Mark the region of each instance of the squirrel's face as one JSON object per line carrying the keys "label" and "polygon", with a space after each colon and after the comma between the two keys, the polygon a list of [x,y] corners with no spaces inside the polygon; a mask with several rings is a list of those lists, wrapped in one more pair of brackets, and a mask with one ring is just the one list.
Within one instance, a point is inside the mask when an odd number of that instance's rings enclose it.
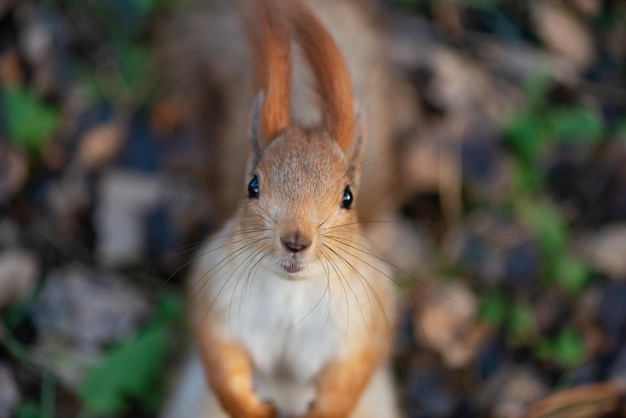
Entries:
{"label": "squirrel's face", "polygon": [[313,271],[326,260],[342,257],[333,250],[332,240],[338,236],[347,240],[353,239],[358,230],[355,208],[358,196],[353,195],[358,177],[355,161],[345,155],[335,142],[321,132],[307,132],[295,126],[282,134],[268,145],[253,161],[247,188],[247,197],[243,206],[241,224],[245,230],[257,230],[264,237],[262,246],[257,247],[274,262],[284,277],[291,280],[307,277],[307,271]]}

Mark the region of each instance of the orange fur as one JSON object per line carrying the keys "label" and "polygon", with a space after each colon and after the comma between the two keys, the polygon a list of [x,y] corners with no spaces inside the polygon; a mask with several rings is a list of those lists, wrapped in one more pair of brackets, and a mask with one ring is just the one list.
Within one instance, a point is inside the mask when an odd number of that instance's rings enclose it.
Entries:
{"label": "orange fur", "polygon": [[287,128],[291,120],[290,103],[291,60],[289,35],[286,28],[280,19],[276,19],[268,0],[254,1],[260,34],[256,33],[254,24],[248,21],[245,26],[246,31],[253,55],[253,88],[256,92],[263,91],[264,99],[259,122],[262,139],[266,145]]}
{"label": "orange fur", "polygon": [[304,418],[342,418],[350,416],[370,378],[375,369],[369,366],[377,359],[368,353],[343,362],[336,362],[328,364],[316,379],[317,401],[314,406]]}
{"label": "orange fur", "polygon": [[236,344],[224,342],[211,333],[211,329],[206,326],[195,326],[197,344],[209,383],[220,401],[222,407],[232,418],[273,418],[276,413],[272,406],[261,401],[254,392],[252,385],[252,365],[249,357],[243,348]]}

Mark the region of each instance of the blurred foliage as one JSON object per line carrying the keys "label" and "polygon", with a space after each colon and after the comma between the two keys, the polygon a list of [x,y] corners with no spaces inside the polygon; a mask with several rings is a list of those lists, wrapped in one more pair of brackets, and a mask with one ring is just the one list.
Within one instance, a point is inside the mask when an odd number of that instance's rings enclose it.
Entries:
{"label": "blurred foliage", "polygon": [[178,294],[167,293],[162,295],[157,304],[157,309],[151,321],[136,335],[108,351],[99,363],[87,372],[79,394],[87,410],[97,415],[117,415],[129,411],[129,401],[137,402],[149,411],[156,411],[164,398],[167,358],[169,343],[168,334],[174,329],[180,329],[184,311],[182,299]]}
{"label": "blurred foliage", "polygon": [[154,407],[155,402],[164,394],[154,388],[154,383],[162,379],[163,371],[162,366],[165,362],[166,352],[166,329],[162,326],[156,326],[149,329],[109,351],[98,365],[88,372],[80,392],[80,396],[85,406],[90,410],[98,414],[113,415],[121,414],[128,409],[127,399],[139,400]]}
{"label": "blurred foliage", "polygon": [[[140,405],[143,410],[155,412],[163,400],[166,387],[166,377],[167,357],[170,351],[171,333],[183,330],[184,306],[182,297],[179,293],[166,292],[159,296],[153,317],[134,335],[106,351],[98,363],[87,371],[78,394],[84,408],[82,417],[119,415],[130,411],[131,405]],[[10,328],[19,325],[32,302],[26,302],[14,306],[3,315],[2,322],[5,326],[3,334],[3,344],[16,359],[34,371],[38,369],[42,383],[39,404],[30,399],[23,400],[18,411],[17,418],[54,418],[54,389],[57,384],[44,360],[35,360],[10,333]]]}
{"label": "blurred foliage", "polygon": [[12,86],[2,89],[0,99],[8,140],[19,147],[32,152],[36,151],[51,139],[59,122],[60,112],[56,107],[47,103],[34,92],[25,87]]}
{"label": "blurred foliage", "polygon": [[[515,180],[511,193],[507,199],[517,217],[533,234],[541,252],[542,268],[540,285],[544,287],[555,286],[573,295],[582,292],[590,282],[590,267],[572,254],[570,247],[570,226],[559,207],[547,196],[544,163],[544,157],[551,147],[562,145],[596,145],[604,140],[607,133],[601,115],[588,107],[555,106],[547,101],[547,94],[552,84],[551,80],[542,74],[528,80],[524,87],[527,105],[514,112],[503,128],[503,136],[514,157]],[[535,313],[531,304],[508,304],[503,293],[492,290],[482,296],[481,318],[488,324],[504,326],[507,331],[507,340],[512,346],[531,345],[537,358],[563,368],[575,367],[584,359],[585,353],[580,336],[576,330],[569,328],[552,337],[536,335]]]}
{"label": "blurred foliage", "polygon": [[167,359],[169,342],[168,337],[170,329],[179,328],[184,314],[182,299],[178,294],[162,294],[157,304],[157,310],[150,322],[136,335],[105,353],[101,361],[87,372],[79,394],[85,406],[92,414],[117,415],[129,411],[129,401],[138,402],[149,411],[156,411],[164,396]]}
{"label": "blurred foliage", "polygon": [[567,368],[571,368],[580,364],[585,358],[585,349],[579,333],[569,328],[564,330],[556,336],[552,338],[547,338],[540,341],[535,348],[535,354],[542,360],[553,363],[560,367]]}

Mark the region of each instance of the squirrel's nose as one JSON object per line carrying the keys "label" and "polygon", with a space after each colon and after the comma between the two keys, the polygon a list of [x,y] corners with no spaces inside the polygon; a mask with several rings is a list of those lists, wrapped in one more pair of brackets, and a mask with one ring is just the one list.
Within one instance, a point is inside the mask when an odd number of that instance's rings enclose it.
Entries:
{"label": "squirrel's nose", "polygon": [[294,253],[298,253],[302,252],[308,248],[311,244],[311,240],[309,238],[305,237],[298,233],[297,233],[292,236],[288,237],[281,237],[281,242],[284,247],[290,252]]}

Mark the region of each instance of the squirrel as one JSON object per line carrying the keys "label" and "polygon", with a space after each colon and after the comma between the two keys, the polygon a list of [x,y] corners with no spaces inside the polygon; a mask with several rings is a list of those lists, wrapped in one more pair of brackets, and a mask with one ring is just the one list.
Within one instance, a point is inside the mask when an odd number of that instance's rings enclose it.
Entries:
{"label": "squirrel", "polygon": [[[359,186],[365,139],[364,125],[356,109],[348,67],[335,42],[313,12],[299,0],[288,1],[255,0],[251,18],[241,10],[254,61],[253,84],[258,92],[252,107],[249,135],[250,149],[245,182],[240,185],[245,194],[232,218],[206,241],[193,268],[188,286],[190,320],[196,351],[184,371],[182,381],[162,416],[166,418],[198,417],[267,418],[283,416],[309,418],[394,418],[399,416],[388,362],[395,320],[395,296],[388,266],[371,252],[355,210],[367,189]],[[296,42],[314,76],[322,121],[313,127],[295,123],[291,107],[292,41]]]}

